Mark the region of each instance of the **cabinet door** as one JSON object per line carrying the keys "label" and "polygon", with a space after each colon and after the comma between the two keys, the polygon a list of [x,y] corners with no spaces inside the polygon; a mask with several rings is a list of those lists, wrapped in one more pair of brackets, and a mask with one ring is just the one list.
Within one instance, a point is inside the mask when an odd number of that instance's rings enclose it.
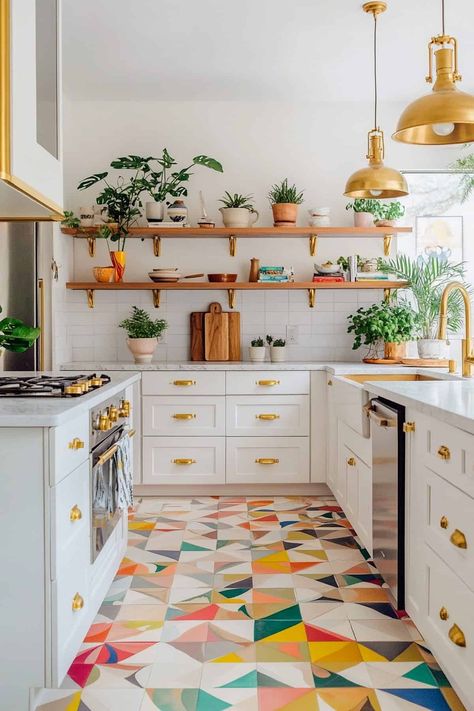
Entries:
{"label": "cabinet door", "polygon": [[177,486],[192,484],[225,484],[225,437],[143,437],[143,484],[172,484]]}
{"label": "cabinet door", "polygon": [[256,483],[260,484],[283,483],[309,483],[309,438],[303,437],[233,437],[227,439],[227,460],[226,483]]}

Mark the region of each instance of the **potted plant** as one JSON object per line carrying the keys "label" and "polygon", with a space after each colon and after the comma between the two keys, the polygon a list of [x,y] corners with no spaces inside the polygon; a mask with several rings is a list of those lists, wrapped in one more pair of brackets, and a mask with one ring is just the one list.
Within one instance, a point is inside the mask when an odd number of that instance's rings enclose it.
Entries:
{"label": "potted plant", "polygon": [[132,312],[131,317],[123,320],[119,323],[119,327],[125,329],[128,335],[127,344],[134,357],[135,363],[150,363],[152,359],[158,343],[158,338],[167,327],[168,325],[165,320],[153,320],[145,310],[141,309],[136,306],[132,306]]}
{"label": "potted plant", "polygon": [[286,340],[280,338],[274,339],[271,335],[267,335],[266,340],[270,348],[270,356],[272,362],[282,362],[286,361]]}
{"label": "potted plant", "polygon": [[375,199],[357,198],[352,202],[348,203],[346,206],[346,210],[353,210],[354,214],[354,227],[373,227],[375,217],[378,216],[379,206],[379,201]]}
{"label": "potted plant", "polygon": [[[400,303],[409,305],[413,301],[413,305],[416,315],[416,331],[418,354],[421,359],[438,359],[442,357],[445,349],[445,342],[437,339],[439,320],[439,311],[442,292],[447,284],[454,280],[463,282],[465,270],[463,263],[452,263],[433,254],[426,260],[421,257],[411,259],[405,255],[399,255],[381,264],[380,270],[392,274],[398,278],[409,281],[411,299],[404,298]],[[462,295],[457,291],[449,294],[447,328],[449,332],[457,332],[461,329],[463,322],[463,306]]]}
{"label": "potted plant", "polygon": [[[415,315],[409,304],[400,305],[383,302],[366,307],[360,307],[355,313],[348,316],[349,324],[347,332],[354,334],[353,351],[364,345],[368,347],[367,355],[363,358],[364,362],[372,362],[378,360],[400,361],[406,354],[406,342],[412,339],[415,331]],[[379,358],[382,344],[384,348],[383,359]]]}
{"label": "potted plant", "polygon": [[255,362],[263,362],[265,359],[265,354],[266,350],[263,338],[259,337],[252,340],[249,349],[249,353],[250,361]]}
{"label": "potted plant", "polygon": [[224,207],[218,208],[222,215],[224,226],[232,228],[240,228],[251,227],[258,220],[259,214],[254,208],[251,202],[253,195],[245,195],[234,193],[232,196],[227,190],[222,198],[218,201],[224,204]]}
{"label": "potted plant", "polygon": [[287,177],[279,184],[274,184],[268,194],[268,198],[272,206],[273,218],[275,227],[296,226],[298,207],[303,201],[303,191],[298,191],[295,185],[289,186]]}
{"label": "potted plant", "polygon": [[[6,317],[0,320],[0,356],[3,349],[13,352],[22,353],[29,349],[34,343],[40,335],[40,328],[27,326],[21,320],[10,317]],[[0,313],[3,311],[0,305]]]}
{"label": "potted plant", "polygon": [[81,224],[80,219],[76,216],[75,216],[73,211],[69,211],[65,210],[64,213],[64,217],[62,221],[61,220],[61,225],[66,228],[75,229],[79,229]]}
{"label": "potted plant", "polygon": [[375,226],[388,226],[392,227],[398,224],[399,219],[403,217],[405,213],[405,206],[398,201],[393,201],[385,203],[381,202],[380,201],[376,215]]}

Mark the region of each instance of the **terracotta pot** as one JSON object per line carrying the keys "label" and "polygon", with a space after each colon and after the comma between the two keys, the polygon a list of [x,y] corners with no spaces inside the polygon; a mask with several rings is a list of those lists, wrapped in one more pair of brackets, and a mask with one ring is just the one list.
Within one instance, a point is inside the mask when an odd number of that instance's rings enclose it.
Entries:
{"label": "terracotta pot", "polygon": [[291,226],[295,226],[297,221],[298,205],[291,203],[277,203],[272,205],[272,209],[274,222],[274,226],[278,227]]}
{"label": "terracotta pot", "polygon": [[126,260],[126,252],[122,251],[111,251],[110,254],[115,271],[115,282],[122,282],[125,270]]}
{"label": "terracotta pot", "polygon": [[393,220],[380,219],[375,221],[375,226],[382,226],[393,227],[398,225],[398,220],[395,219]]}
{"label": "terracotta pot", "polygon": [[372,213],[366,212],[354,212],[354,227],[374,227],[374,217]]}
{"label": "terracotta pot", "polygon": [[407,346],[406,342],[399,343],[391,342],[384,342],[384,358],[394,360],[400,361],[407,356],[406,355]]}
{"label": "terracotta pot", "polygon": [[158,343],[157,338],[127,338],[127,344],[134,357],[135,363],[149,363],[151,362]]}
{"label": "terracotta pot", "polygon": [[112,266],[107,266],[103,267],[93,267],[93,275],[96,281],[100,283],[107,283],[112,282],[115,274],[115,268]]}

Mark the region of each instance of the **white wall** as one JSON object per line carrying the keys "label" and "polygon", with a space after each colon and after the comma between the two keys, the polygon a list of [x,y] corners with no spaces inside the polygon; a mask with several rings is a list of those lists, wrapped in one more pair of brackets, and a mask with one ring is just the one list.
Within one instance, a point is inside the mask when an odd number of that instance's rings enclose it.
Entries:
{"label": "white wall", "polygon": [[[352,214],[345,211],[344,184],[349,174],[365,164],[367,132],[373,119],[370,104],[317,103],[317,88],[312,102],[301,104],[222,102],[89,102],[65,101],[64,132],[65,207],[72,210],[95,201],[95,190],[77,192],[78,180],[92,173],[105,170],[114,157],[128,153],[159,154],[165,145],[181,166],[194,155],[205,153],[223,162],[224,175],[198,167],[189,184],[188,206],[192,225],[199,217],[198,190],[203,189],[209,212],[220,225],[217,201],[224,191],[253,193],[262,226],[273,223],[266,195],[271,184],[287,177],[305,191],[305,203],[300,210],[299,224],[307,224],[306,208],[330,205],[333,225],[352,224]],[[268,333],[282,336],[287,323],[301,326],[299,345],[291,350],[292,358],[360,358],[349,349],[352,341],[346,334],[345,316],[357,307],[354,294],[319,294],[313,314],[306,305],[306,294],[241,294],[237,306],[242,312],[242,334],[246,345],[249,336]],[[154,258],[150,241],[129,240],[126,280],[147,280],[147,272],[155,266],[177,266],[185,272],[238,271],[240,280],[247,280],[250,257],[260,257],[261,263],[294,265],[297,280],[311,279],[313,267],[306,238],[239,240],[237,258],[229,257],[227,240],[209,239],[163,240],[161,259]],[[63,323],[66,342],[62,342],[63,353],[71,348],[74,359],[129,359],[116,325],[131,303],[152,303],[149,293],[95,294],[100,306],[88,314],[85,294],[68,292],[58,321]],[[460,151],[456,148],[404,146],[389,139],[402,105],[383,105],[379,111],[386,134],[386,164],[399,169],[446,167]],[[185,358],[187,353],[189,311],[205,308],[218,294],[193,292],[166,295],[162,309],[151,312],[167,319],[171,325],[160,358]],[[335,239],[320,241],[316,262],[356,252],[365,256],[382,255],[382,240]],[[91,280],[91,267],[108,263],[105,244],[99,244],[96,259],[90,259],[85,241],[74,241],[74,273],[76,280]],[[377,292],[364,292],[359,295],[361,304],[377,300]]]}

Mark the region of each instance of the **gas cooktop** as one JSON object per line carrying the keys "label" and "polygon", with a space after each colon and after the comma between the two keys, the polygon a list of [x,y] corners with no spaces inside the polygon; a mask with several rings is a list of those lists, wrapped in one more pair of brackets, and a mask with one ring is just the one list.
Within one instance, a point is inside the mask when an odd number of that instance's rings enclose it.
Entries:
{"label": "gas cooktop", "polygon": [[110,376],[95,374],[87,374],[59,376],[38,375],[32,376],[0,376],[0,397],[41,397],[58,398],[79,397],[103,386],[110,382]]}

